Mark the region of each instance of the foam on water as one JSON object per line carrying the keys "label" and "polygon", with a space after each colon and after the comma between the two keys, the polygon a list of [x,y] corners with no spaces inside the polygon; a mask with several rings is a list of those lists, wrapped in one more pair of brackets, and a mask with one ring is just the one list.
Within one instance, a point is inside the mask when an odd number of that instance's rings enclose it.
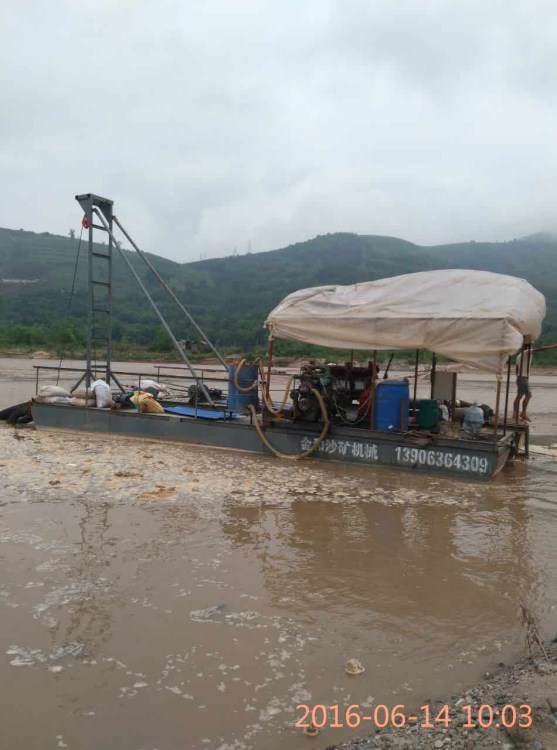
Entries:
{"label": "foam on water", "polygon": [[[553,526],[545,521],[557,497],[545,461],[535,479],[504,479],[489,485],[339,466],[281,463],[275,460],[185,446],[26,431],[22,441],[0,427],[0,459],[9,478],[0,530],[0,554],[17,557],[19,565],[5,568],[0,590],[7,661],[21,677],[13,698],[40,696],[53,720],[61,715],[57,698],[44,692],[39,676],[74,698],[72,719],[56,741],[92,750],[125,730],[108,708],[120,699],[140,731],[150,732],[149,705],[166,717],[160,747],[184,742],[175,727],[185,722],[190,729],[190,746],[229,749],[307,747],[307,739],[292,730],[299,703],[346,704],[419,700],[426,680],[439,691],[486,669],[494,653],[500,661],[520,645],[520,626],[514,623],[514,591],[525,592],[549,625],[557,619],[544,593],[553,590],[557,563],[547,551],[556,548]],[[344,662],[354,656],[366,665],[365,677],[351,678],[344,674]],[[325,746],[342,738],[338,731],[319,735]]]}

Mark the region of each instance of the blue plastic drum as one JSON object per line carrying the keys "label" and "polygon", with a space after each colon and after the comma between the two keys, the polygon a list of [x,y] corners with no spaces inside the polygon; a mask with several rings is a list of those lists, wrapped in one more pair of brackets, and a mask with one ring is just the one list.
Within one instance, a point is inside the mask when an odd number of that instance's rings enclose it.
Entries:
{"label": "blue plastic drum", "polygon": [[386,432],[401,431],[405,432],[408,431],[409,410],[409,383],[402,381],[380,381],[376,386],[376,391],[374,415],[374,426],[376,430]]}
{"label": "blue plastic drum", "polygon": [[[228,392],[228,410],[239,412],[247,411],[248,405],[258,406],[258,389],[256,388],[246,393],[239,391],[235,384],[236,365],[229,365]],[[239,374],[238,383],[242,388],[249,388],[252,384],[258,380],[258,364],[244,364],[241,369]]]}

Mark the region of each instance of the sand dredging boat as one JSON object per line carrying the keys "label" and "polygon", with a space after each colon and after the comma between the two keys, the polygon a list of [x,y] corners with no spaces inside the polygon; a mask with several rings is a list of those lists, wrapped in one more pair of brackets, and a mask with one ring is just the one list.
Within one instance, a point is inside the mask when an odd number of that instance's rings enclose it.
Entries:
{"label": "sand dredging boat", "polygon": [[[168,440],[277,456],[289,460],[313,459],[488,479],[497,474],[514,455],[528,450],[528,423],[520,423],[510,415],[511,356],[522,350],[521,372],[528,373],[532,342],[539,336],[545,312],[545,298],[525,280],[503,275],[463,269],[416,273],[348,286],[325,286],[300,290],[281,300],[264,322],[269,332],[268,362],[226,361],[113,213],[113,202],[92,194],[75,196],[84,213],[83,224],[88,234],[88,321],[87,360],[82,369],[37,365],[37,391],[45,374],[52,379],[52,370],[76,374],[72,394],[86,388],[85,399],[39,395],[31,407],[36,426]],[[160,398],[161,366],[127,389],[123,378],[134,375],[112,369],[112,259],[119,252],[176,347],[184,365],[161,376],[185,394],[185,398]],[[179,342],[114,233],[118,229],[213,353],[222,369],[220,374],[196,369],[183,342]],[[272,400],[273,346],[277,338],[335,348],[371,352],[365,365],[352,362],[321,364],[310,361],[290,377],[281,403]],[[464,371],[491,374],[495,395],[492,406],[463,404],[457,399],[458,374]],[[391,353],[399,350],[415,353],[415,365],[405,378],[386,378],[390,367],[378,367],[378,352]],[[428,380],[429,398],[417,398],[419,351],[428,351],[432,357]],[[102,231],[109,241],[101,250],[93,242],[94,231]],[[106,353],[101,363],[94,356],[100,339]],[[146,387],[145,378],[156,381]]]}

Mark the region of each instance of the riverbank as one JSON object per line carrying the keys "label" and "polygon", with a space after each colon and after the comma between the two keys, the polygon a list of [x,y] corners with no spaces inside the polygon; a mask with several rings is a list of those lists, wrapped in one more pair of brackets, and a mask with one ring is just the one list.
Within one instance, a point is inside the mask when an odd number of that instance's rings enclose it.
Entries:
{"label": "riverbank", "polygon": [[[453,750],[471,750],[477,748],[484,750],[506,749],[555,750],[557,746],[557,637],[552,642],[537,650],[535,657],[525,659],[511,666],[501,665],[496,673],[486,673],[483,680],[470,689],[441,700],[429,702],[432,722],[437,724],[436,728],[424,728],[426,710],[415,707],[419,722],[411,722],[400,728],[388,727],[368,737],[336,745],[329,745],[324,750],[407,750],[430,750],[447,747]],[[481,716],[485,727],[478,725],[478,713],[483,705]],[[448,727],[444,721],[446,714],[445,706],[448,706]],[[435,722],[435,717],[440,717],[440,722]]]}
{"label": "riverbank", "polygon": [[[183,361],[176,350],[156,350],[145,347],[135,347],[124,349],[117,347],[113,347],[113,360],[124,362],[175,363],[180,365]],[[17,347],[15,348],[0,348],[0,358],[43,359],[51,359],[58,362],[60,358],[60,351],[46,350],[38,350],[32,347]],[[218,363],[217,359],[209,356],[206,352],[188,352],[188,360],[199,364]],[[75,359],[83,361],[86,359],[86,349],[69,351],[65,351],[62,365],[67,366],[68,359]]]}

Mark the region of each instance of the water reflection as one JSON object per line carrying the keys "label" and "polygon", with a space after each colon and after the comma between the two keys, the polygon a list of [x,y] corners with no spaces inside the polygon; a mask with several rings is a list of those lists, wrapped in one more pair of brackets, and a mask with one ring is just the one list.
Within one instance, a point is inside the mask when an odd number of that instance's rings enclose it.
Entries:
{"label": "water reflection", "polygon": [[118,540],[115,536],[110,535],[111,528],[110,513],[113,504],[84,498],[81,505],[81,515],[77,522],[79,540],[73,544],[74,551],[72,563],[66,570],[66,583],[61,587],[52,589],[45,604],[39,606],[39,612],[45,613],[52,643],[62,649],[67,648],[76,656],[92,653],[111,638],[117,596],[114,590],[114,582],[109,570]]}
{"label": "water reflection", "polygon": [[[543,459],[511,470],[489,484],[354,467],[302,464],[294,466],[261,458],[168,446],[160,455],[150,448],[143,457],[150,472],[121,478],[122,455],[129,464],[138,459],[125,443],[110,442],[89,484],[81,477],[47,490],[48,503],[19,501],[7,510],[4,542],[26,545],[22,564],[7,567],[4,649],[19,646],[10,658],[40,650],[33,670],[14,670],[18,683],[6,710],[13,733],[22,722],[14,711],[32,694],[43,710],[34,747],[38,747],[46,728],[55,737],[66,723],[80,747],[100,747],[134,727],[125,747],[142,747],[153,730],[149,746],[230,747],[307,748],[307,737],[290,733],[296,702],[351,704],[370,700],[418,705],[423,698],[443,696],[473,682],[487,669],[522,652],[522,635],[515,604],[520,599],[541,615],[549,636],[557,625],[551,606],[556,585],[555,522],[557,514],[556,462]],[[4,445],[16,454],[31,500],[61,462],[82,467],[91,453],[89,444],[38,437],[37,448]],[[361,680],[344,673],[345,660],[356,656],[367,668]],[[320,734],[321,746],[340,742],[352,732]],[[78,643],[85,646],[83,659],[57,649]],[[161,502],[151,490],[162,485],[176,489]],[[51,663],[63,668],[60,673],[47,670]]]}
{"label": "water reflection", "polygon": [[[289,507],[244,508],[233,505],[224,506],[223,534],[260,563],[265,588],[274,606],[329,632],[334,621],[356,640],[383,641],[387,635],[403,642],[405,650],[420,649],[424,657],[445,651],[449,655],[456,641],[515,639],[520,628],[515,611],[518,600],[535,603],[542,589],[540,573],[532,559],[531,514],[524,501],[508,500],[503,492],[495,492],[491,501],[441,507],[424,504],[410,506],[367,503],[344,505],[321,502],[295,502]],[[476,491],[464,485],[463,494]]]}

